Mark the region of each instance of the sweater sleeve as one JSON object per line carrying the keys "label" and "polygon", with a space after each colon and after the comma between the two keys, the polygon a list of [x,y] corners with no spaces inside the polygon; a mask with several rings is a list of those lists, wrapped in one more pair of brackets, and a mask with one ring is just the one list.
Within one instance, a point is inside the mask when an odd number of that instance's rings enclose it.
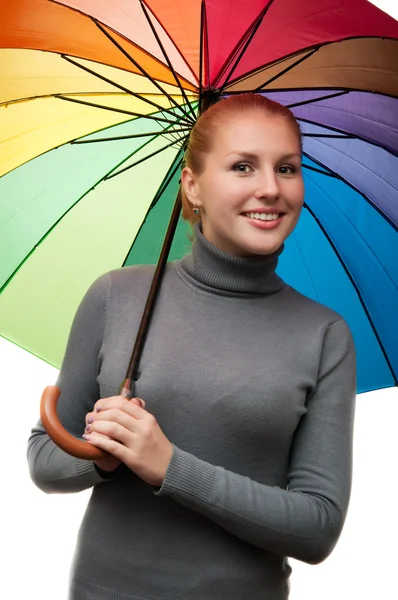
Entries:
{"label": "sweater sleeve", "polygon": [[338,320],[330,325],[325,334],[320,362],[316,390],[307,400],[307,410],[296,430],[291,449],[287,489],[264,485],[218,466],[211,465],[176,447],[163,484],[156,494],[170,497],[182,504],[206,516],[234,535],[265,550],[313,564],[323,561],[332,551],[341,532],[347,512],[351,488],[353,423],[356,392],[356,370],[354,345],[351,334],[344,320]]}
{"label": "sweater sleeve", "polygon": [[[79,437],[84,433],[85,417],[99,398],[99,389],[97,381],[99,366],[99,353],[101,348],[104,328],[107,298],[109,291],[109,277],[105,274],[92,285],[81,302],[74,319],[68,341],[64,358],[56,384],[61,390],[57,411],[62,424],[72,434]],[[48,493],[60,493],[77,492],[87,489],[110,477],[102,477],[92,461],[74,458],[59,448],[48,436],[40,420],[32,429],[28,442],[28,462],[31,478],[40,489]]]}

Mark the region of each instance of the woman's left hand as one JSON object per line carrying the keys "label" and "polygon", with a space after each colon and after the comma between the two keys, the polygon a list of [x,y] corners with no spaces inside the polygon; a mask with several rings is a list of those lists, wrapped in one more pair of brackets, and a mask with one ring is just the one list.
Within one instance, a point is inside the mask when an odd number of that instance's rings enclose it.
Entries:
{"label": "woman's left hand", "polygon": [[173,447],[160,428],[154,416],[141,407],[121,396],[115,396],[99,400],[95,405],[93,411],[89,416],[89,425],[84,434],[84,438],[90,443],[104,450],[120,460],[147,483],[153,486],[161,486],[173,454]]}

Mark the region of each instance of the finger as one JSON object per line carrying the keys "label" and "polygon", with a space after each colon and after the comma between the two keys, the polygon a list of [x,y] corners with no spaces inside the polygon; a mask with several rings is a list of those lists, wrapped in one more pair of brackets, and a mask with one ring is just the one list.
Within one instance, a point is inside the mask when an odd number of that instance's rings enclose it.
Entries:
{"label": "finger", "polygon": [[133,398],[132,401],[121,396],[116,396],[98,400],[94,406],[93,414],[100,413],[113,409],[118,409],[138,419],[143,419],[146,413],[144,408],[145,402],[139,398]]}
{"label": "finger", "polygon": [[112,408],[116,407],[120,405],[121,401],[126,401],[128,400],[121,396],[109,396],[111,397],[102,398],[97,401],[94,405],[93,410],[94,413],[99,412],[102,410],[108,410]]}
{"label": "finger", "polygon": [[[98,430],[97,424],[101,422],[113,423],[119,425],[132,432],[136,432],[138,428],[138,422],[143,419],[138,419],[126,412],[122,410],[116,408],[100,412],[93,415],[86,427],[86,432]],[[109,435],[113,435],[112,433]]]}
{"label": "finger", "polygon": [[107,452],[124,463],[126,459],[127,461],[129,451],[127,447],[120,442],[105,435],[103,435],[97,432],[92,433],[83,435],[84,439],[89,443]]}
{"label": "finger", "polygon": [[[130,429],[119,423],[114,421],[103,420],[101,421],[95,421],[92,425],[88,426],[91,428],[85,434],[90,436],[94,435],[99,434],[108,438],[119,442],[125,445],[128,445],[132,443],[134,432]],[[133,421],[131,418],[129,422]]]}
{"label": "finger", "polygon": [[[92,424],[99,413],[104,414],[110,410],[114,409],[118,409],[127,414],[137,419],[144,418],[145,414],[145,402],[139,398],[134,398],[129,400],[121,396],[116,396],[99,400],[94,406],[92,412],[86,414],[85,421],[86,426]],[[130,407],[135,406],[144,410],[140,413]]]}
{"label": "finger", "polygon": [[144,400],[140,398],[136,397],[137,398],[132,398],[130,402],[134,401],[138,406],[141,406],[141,408],[145,409],[146,404]]}
{"label": "finger", "polygon": [[90,427],[88,431],[86,428],[82,436],[82,437],[87,440],[88,437],[94,433],[95,433],[95,435],[103,437],[108,439],[112,439],[111,437],[101,433],[96,432],[92,432],[92,431]]}
{"label": "finger", "polygon": [[[86,438],[86,436],[93,432],[92,425],[91,423],[89,424],[87,424],[84,430],[82,437]],[[100,435],[104,435],[105,437],[109,437],[110,436],[105,436],[106,435],[104,434],[98,434]]]}

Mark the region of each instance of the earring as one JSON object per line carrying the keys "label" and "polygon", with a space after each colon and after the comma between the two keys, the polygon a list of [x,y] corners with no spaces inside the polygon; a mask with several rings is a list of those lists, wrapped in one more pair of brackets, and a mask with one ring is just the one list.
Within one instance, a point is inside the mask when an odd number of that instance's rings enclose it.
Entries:
{"label": "earring", "polygon": [[200,212],[199,208],[195,206],[192,210],[194,214],[199,215],[200,213]]}

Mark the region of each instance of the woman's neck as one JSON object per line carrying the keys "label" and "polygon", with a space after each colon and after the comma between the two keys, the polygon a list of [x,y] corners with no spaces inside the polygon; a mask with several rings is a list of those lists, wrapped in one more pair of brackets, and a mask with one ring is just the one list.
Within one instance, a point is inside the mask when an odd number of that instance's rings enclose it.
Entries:
{"label": "woman's neck", "polygon": [[268,294],[278,292],[284,284],[275,272],[278,262],[278,258],[283,250],[283,246],[276,252],[270,255],[251,257],[240,257],[228,254],[216,247],[203,236],[200,223],[195,223],[194,230],[195,237],[192,246],[192,253],[182,259],[181,264],[182,268],[192,279],[209,288],[222,292],[237,294]]}

